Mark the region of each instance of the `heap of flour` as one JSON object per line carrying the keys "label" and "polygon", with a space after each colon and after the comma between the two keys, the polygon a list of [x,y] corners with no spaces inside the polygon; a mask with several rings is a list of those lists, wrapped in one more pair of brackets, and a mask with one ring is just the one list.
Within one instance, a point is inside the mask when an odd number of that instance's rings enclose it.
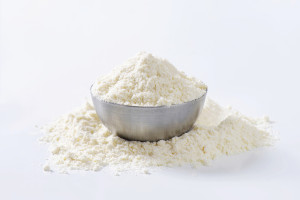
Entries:
{"label": "heap of flour", "polygon": [[141,52],[129,59],[120,66],[116,68],[110,73],[97,79],[92,88],[92,93],[100,99],[110,102],[121,104],[139,106],[156,106],[177,104],[193,100],[198,98],[204,94],[207,88],[205,84],[191,77],[189,77],[182,72],[178,71],[171,63],[164,59],[158,58],[146,52]]}
{"label": "heap of flour", "polygon": [[[259,147],[271,145],[274,139],[270,131],[268,118],[249,118],[235,111],[222,107],[209,98],[205,102],[203,110],[193,129],[179,137],[175,137],[167,141],[149,142],[127,141],[111,133],[100,121],[92,105],[88,102],[71,112],[61,117],[56,121],[44,127],[45,133],[41,140],[49,144],[50,156],[44,168],[46,171],[55,170],[66,172],[70,170],[99,170],[105,166],[109,166],[117,171],[134,170],[146,172],[154,167],[163,166],[172,166],[191,165],[196,166],[205,164],[221,156],[241,153]],[[199,97],[206,91],[206,86],[196,79],[187,77],[184,73],[177,71],[175,67],[165,60],[153,57],[150,53],[139,53],[111,73],[97,80],[92,88],[93,94],[106,101],[130,105],[149,106],[170,105],[189,101]]]}

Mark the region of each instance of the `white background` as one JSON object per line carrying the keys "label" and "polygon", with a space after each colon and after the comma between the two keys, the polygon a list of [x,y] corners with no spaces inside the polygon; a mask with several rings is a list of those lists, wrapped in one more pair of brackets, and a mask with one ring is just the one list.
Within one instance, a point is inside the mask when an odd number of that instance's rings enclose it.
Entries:
{"label": "white background", "polygon": [[[300,156],[299,109],[300,97],[299,93],[300,41],[300,2],[296,0],[232,1],[114,1],[18,0],[2,0],[0,4],[0,138],[0,199],[155,199],[159,198],[174,199],[300,199]],[[211,166],[198,169],[171,169],[159,170],[150,175],[139,175],[127,174],[115,177],[108,169],[94,173],[78,173],[67,175],[53,173],[47,174],[42,171],[42,166],[47,156],[46,147],[37,142],[39,132],[35,125],[40,126],[53,120],[84,102],[84,98],[89,98],[89,88],[96,77],[107,72],[140,50],[148,51],[156,55],[166,58],[181,70],[206,82],[209,87],[209,95],[223,105],[230,105],[251,116],[269,115],[275,123],[274,129],[280,132],[280,140],[275,147],[248,153],[219,160]]]}

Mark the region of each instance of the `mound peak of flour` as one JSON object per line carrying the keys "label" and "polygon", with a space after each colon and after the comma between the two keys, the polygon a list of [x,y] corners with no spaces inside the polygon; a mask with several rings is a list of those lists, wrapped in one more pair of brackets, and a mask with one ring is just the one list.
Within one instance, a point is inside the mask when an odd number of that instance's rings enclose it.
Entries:
{"label": "mound peak of flour", "polygon": [[100,99],[111,102],[128,105],[143,106],[156,106],[178,104],[196,99],[203,95],[206,91],[207,87],[204,83],[186,75],[185,73],[179,71],[170,63],[164,59],[156,57],[149,53],[141,52],[129,59],[110,73],[97,79],[92,88],[92,93]]}
{"label": "mound peak of flour", "polygon": [[207,99],[203,110],[193,129],[179,137],[175,137],[167,141],[151,142],[128,141],[120,138],[109,131],[100,121],[92,105],[88,102],[77,109],[63,116],[53,123],[43,128],[45,133],[41,140],[49,144],[50,156],[44,169],[58,171],[67,172],[70,170],[101,170],[105,165],[117,171],[135,170],[134,171],[146,172],[154,167],[165,166],[169,167],[187,165],[197,166],[206,164],[215,159],[222,156],[235,154],[251,150],[260,147],[272,145],[275,140],[273,135],[271,134],[269,121],[265,118],[250,118],[243,115],[238,112],[222,107],[211,99]]}

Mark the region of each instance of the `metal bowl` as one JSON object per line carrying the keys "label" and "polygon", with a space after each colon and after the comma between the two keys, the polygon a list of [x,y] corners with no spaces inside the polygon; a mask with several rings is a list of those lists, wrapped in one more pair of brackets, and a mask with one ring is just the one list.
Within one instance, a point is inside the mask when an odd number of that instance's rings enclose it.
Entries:
{"label": "metal bowl", "polygon": [[146,141],[150,141],[152,142],[162,140],[167,140],[175,136],[179,136],[193,128],[193,126],[199,114],[202,110],[205,101],[207,90],[204,95],[194,100],[180,104],[177,104],[169,106],[147,107],[141,106],[132,106],[113,103],[99,99],[91,93],[93,104],[98,116],[104,125],[112,132],[122,138],[129,140]]}

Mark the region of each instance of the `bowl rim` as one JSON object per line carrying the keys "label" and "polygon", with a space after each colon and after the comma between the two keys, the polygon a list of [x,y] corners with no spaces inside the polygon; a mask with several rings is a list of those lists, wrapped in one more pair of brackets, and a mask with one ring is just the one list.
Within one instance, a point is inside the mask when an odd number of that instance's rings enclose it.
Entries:
{"label": "bowl rim", "polygon": [[179,106],[184,105],[195,102],[202,99],[203,97],[204,99],[208,91],[208,87],[206,85],[205,93],[203,94],[199,97],[190,101],[185,102],[178,104],[165,105],[157,106],[142,106],[128,105],[122,104],[111,102],[106,101],[102,99],[98,98],[98,96],[95,96],[92,91],[92,86],[93,88],[94,83],[93,83],[90,88],[90,90],[91,96],[95,98],[99,101],[104,103],[113,105],[118,106],[132,108],[136,108],[147,109],[152,108],[150,109],[157,108],[166,108],[175,107]]}

